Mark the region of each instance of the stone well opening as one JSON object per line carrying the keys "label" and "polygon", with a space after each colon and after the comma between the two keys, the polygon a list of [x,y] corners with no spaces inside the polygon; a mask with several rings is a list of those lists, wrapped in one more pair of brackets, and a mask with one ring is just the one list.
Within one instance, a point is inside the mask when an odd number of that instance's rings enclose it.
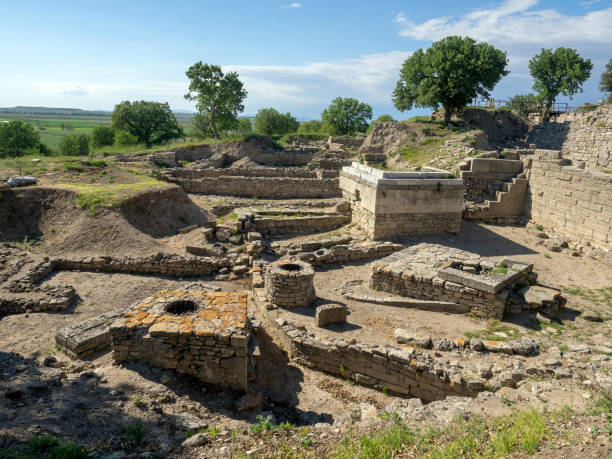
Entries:
{"label": "stone well opening", "polygon": [[279,264],[280,269],[291,272],[301,271],[303,267],[298,264],[292,263],[285,263],[280,265]]}
{"label": "stone well opening", "polygon": [[166,313],[173,315],[182,315],[189,314],[194,312],[198,309],[198,305],[194,301],[186,300],[179,300],[171,302],[165,308]]}

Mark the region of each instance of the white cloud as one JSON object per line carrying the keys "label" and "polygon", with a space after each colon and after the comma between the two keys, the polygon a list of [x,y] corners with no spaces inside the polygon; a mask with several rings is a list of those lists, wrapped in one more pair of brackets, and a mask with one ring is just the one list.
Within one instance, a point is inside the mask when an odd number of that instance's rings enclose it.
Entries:
{"label": "white cloud", "polygon": [[301,8],[302,6],[302,4],[297,2],[293,2],[295,3],[286,4],[281,7],[282,8]]}
{"label": "white cloud", "polygon": [[333,61],[321,61],[292,66],[272,65],[232,65],[224,66],[225,71],[236,71],[244,82],[249,94],[247,102],[247,112],[263,106],[274,106],[282,110],[297,109],[291,107],[298,105],[314,107],[328,103],[333,98],[339,96],[347,97],[351,96],[370,103],[389,102],[391,94],[399,75],[399,70],[403,62],[412,53],[405,51],[391,51],[391,52],[366,55],[355,58]]}
{"label": "white cloud", "polygon": [[507,0],[489,9],[477,9],[458,17],[442,16],[430,19],[418,24],[412,21],[403,13],[396,16],[396,21],[403,29],[398,33],[402,36],[420,40],[434,41],[449,35],[468,35],[478,40],[492,42],[498,45],[515,46],[526,45],[549,46],[573,44],[610,46],[612,34],[612,7],[589,12],[581,16],[569,16],[552,9],[534,9],[539,0]]}

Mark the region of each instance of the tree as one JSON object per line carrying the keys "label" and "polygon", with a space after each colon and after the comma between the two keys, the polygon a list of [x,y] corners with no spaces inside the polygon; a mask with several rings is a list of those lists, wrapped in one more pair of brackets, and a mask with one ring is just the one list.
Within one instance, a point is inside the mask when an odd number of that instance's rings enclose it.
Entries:
{"label": "tree", "polygon": [[260,109],[256,115],[253,125],[255,132],[265,135],[281,135],[297,131],[300,123],[288,112],[283,114],[272,108],[267,108],[263,109]]}
{"label": "tree", "polygon": [[520,116],[526,119],[530,113],[535,109],[541,101],[535,94],[531,93],[523,95],[522,94],[516,95],[509,99],[507,108],[515,112]]}
{"label": "tree", "polygon": [[322,119],[329,127],[330,133],[344,135],[354,135],[359,132],[365,132],[368,127],[368,120],[372,118],[372,107],[353,98],[347,98],[337,97],[331,103],[328,108],[322,112]]}
{"label": "tree", "polygon": [[385,114],[383,114],[376,119],[371,122],[366,132],[368,135],[377,123],[388,122],[395,122],[391,115]]}
{"label": "tree", "polygon": [[396,108],[401,111],[409,110],[413,107],[431,107],[436,111],[441,105],[444,109],[445,122],[449,123],[453,113],[461,109],[477,96],[489,97],[489,93],[504,75],[509,73],[506,68],[508,62],[506,54],[487,43],[477,43],[470,37],[449,36],[432,44],[428,50],[418,49],[404,62],[400,72],[400,78],[393,93],[393,101]]}
{"label": "tree", "polygon": [[608,98],[608,103],[612,103],[612,58],[606,65],[605,71],[601,75],[599,86],[599,88],[601,91],[609,93]]}
{"label": "tree", "polygon": [[124,101],[115,106],[111,117],[112,123],[112,128],[116,131],[127,131],[148,147],[154,144],[159,144],[177,138],[182,137],[184,134],[169,106],[168,103],[163,103],[148,101]]}
{"label": "tree", "polygon": [[89,154],[89,149],[90,137],[84,134],[77,134],[75,135],[69,135],[62,137],[62,138],[59,144],[59,148],[60,152],[64,155],[76,156]]}
{"label": "tree", "polygon": [[243,87],[243,83],[239,80],[237,72],[231,72],[224,74],[220,66],[204,64],[200,61],[191,66],[185,73],[190,80],[189,91],[184,97],[188,100],[195,101],[199,114],[203,117],[200,121],[207,123],[212,134],[216,138],[220,138],[219,131],[230,126],[234,127],[237,119],[237,115],[244,110],[243,102],[247,95],[247,91]]}
{"label": "tree", "polygon": [[317,120],[309,120],[311,121],[301,122],[297,130],[297,134],[324,134],[326,131],[326,126],[321,121]]}
{"label": "tree", "polygon": [[555,50],[549,49],[543,49],[529,61],[530,74],[534,79],[533,87],[544,104],[544,110],[541,116],[541,121],[547,121],[553,104],[556,98],[560,94],[571,97],[582,91],[581,85],[589,78],[593,65],[590,59],[584,59],[573,49],[560,47]]}
{"label": "tree", "polygon": [[114,138],[115,134],[112,128],[108,126],[96,126],[92,129],[91,136],[91,143],[93,147],[100,147],[114,144]]}
{"label": "tree", "polygon": [[0,123],[0,157],[15,157],[24,155],[27,150],[37,147],[40,143],[40,136],[33,126],[18,120],[13,120],[6,123]]}
{"label": "tree", "polygon": [[244,136],[245,135],[251,134],[253,131],[253,127],[251,122],[249,118],[240,118],[238,121],[238,125],[237,130],[239,134]]}

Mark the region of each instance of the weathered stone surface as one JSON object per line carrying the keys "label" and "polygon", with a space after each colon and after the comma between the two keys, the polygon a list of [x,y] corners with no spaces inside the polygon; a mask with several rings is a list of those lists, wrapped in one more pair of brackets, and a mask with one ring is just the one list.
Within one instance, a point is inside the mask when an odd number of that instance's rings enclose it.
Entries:
{"label": "weathered stone surface", "polygon": [[395,339],[398,343],[403,344],[412,344],[422,348],[428,348],[432,345],[432,341],[431,337],[423,335],[418,335],[401,328],[397,328],[394,333]]}
{"label": "weathered stone surface", "polygon": [[197,433],[182,442],[181,447],[186,448],[201,446],[207,444],[209,441],[209,433]]}
{"label": "weathered stone surface", "polygon": [[235,409],[240,412],[253,410],[259,407],[261,403],[262,399],[261,392],[255,393],[248,393],[244,395],[238,400],[235,403]]}
{"label": "weathered stone surface", "polygon": [[341,305],[335,304],[328,304],[326,305],[318,306],[316,309],[316,323],[318,327],[322,327],[330,324],[337,323],[342,323],[346,322],[346,318],[347,312],[345,307]]}
{"label": "weathered stone surface", "polygon": [[34,185],[37,183],[37,179],[31,176],[18,176],[10,178],[7,182],[8,186],[11,187],[20,187]]}

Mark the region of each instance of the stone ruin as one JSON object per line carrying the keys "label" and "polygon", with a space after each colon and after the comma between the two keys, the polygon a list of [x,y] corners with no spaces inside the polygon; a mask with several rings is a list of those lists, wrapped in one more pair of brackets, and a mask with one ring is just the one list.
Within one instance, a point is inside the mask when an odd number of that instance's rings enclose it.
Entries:
{"label": "stone ruin", "polygon": [[212,292],[200,290],[164,290],[132,306],[110,326],[113,354],[115,362],[142,361],[160,368],[169,369],[196,377],[204,382],[241,391],[247,390],[248,345],[250,333],[247,323],[247,293]]}
{"label": "stone ruin", "polygon": [[273,263],[268,266],[265,278],[265,294],[268,301],[278,306],[288,308],[296,308],[310,306],[314,301],[316,296],[313,281],[315,272],[313,268],[307,263],[300,261],[294,261],[280,260]]}
{"label": "stone ruin", "polygon": [[351,166],[342,168],[340,179],[340,187],[344,196],[351,204],[352,220],[373,239],[411,235],[420,235],[446,233],[459,233],[461,226],[461,217],[464,199],[464,186],[462,180],[457,178],[449,178],[449,172],[434,169],[418,172],[386,172],[354,162]]}

